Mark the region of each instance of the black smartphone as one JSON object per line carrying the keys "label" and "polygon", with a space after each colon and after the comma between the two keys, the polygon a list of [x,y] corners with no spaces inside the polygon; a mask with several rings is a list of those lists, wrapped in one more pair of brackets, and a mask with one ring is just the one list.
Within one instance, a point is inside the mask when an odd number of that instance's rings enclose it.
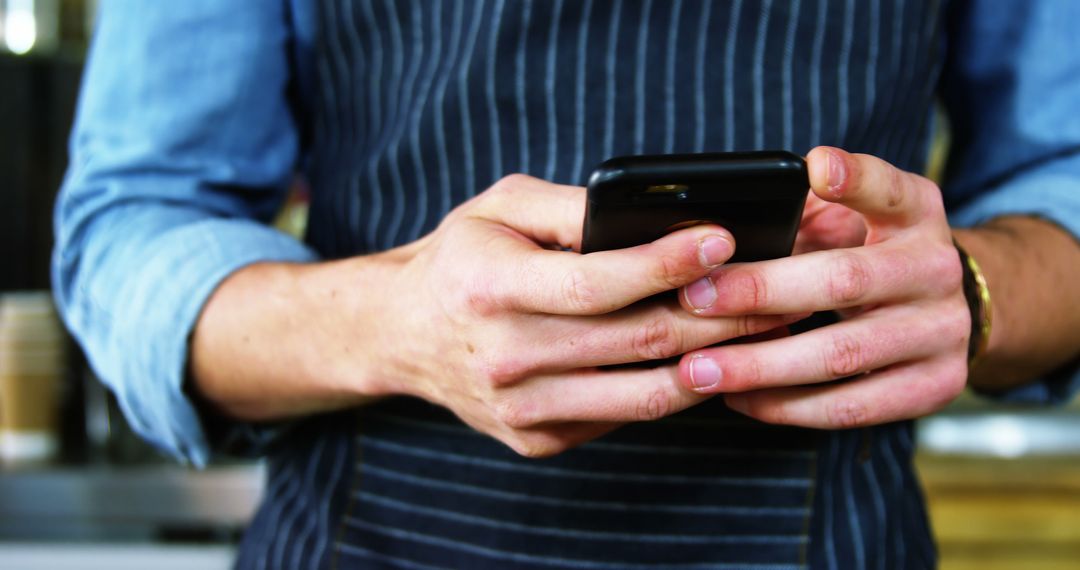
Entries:
{"label": "black smartphone", "polygon": [[809,188],[806,162],[799,155],[784,151],[759,151],[755,152],[626,156],[609,159],[598,166],[589,179],[583,235],[582,253],[630,247],[651,242],[675,230],[702,223],[716,223],[734,234],[736,249],[732,262],[746,262],[790,256]]}

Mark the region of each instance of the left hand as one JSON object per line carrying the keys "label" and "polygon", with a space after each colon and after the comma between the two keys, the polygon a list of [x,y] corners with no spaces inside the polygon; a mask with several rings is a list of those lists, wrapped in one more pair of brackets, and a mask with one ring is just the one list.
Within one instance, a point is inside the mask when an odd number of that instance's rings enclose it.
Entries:
{"label": "left hand", "polygon": [[863,216],[858,212],[842,205],[824,200],[812,192],[808,192],[799,229],[793,248],[793,255],[823,250],[861,246],[865,244],[867,229]]}
{"label": "left hand", "polygon": [[[725,265],[680,291],[682,307],[703,318],[758,314],[791,314],[840,309],[849,319],[795,336],[702,349],[685,354],[680,363],[680,378],[689,389],[702,394],[723,394],[728,407],[765,422],[828,429],[852,428],[918,417],[938,410],[957,397],[966,385],[970,316],[962,290],[962,269],[952,239],[939,188],[926,178],[900,170],[876,157],[849,153],[832,147],[817,147],[807,157],[813,197],[809,198],[799,249],[811,252],[763,262]],[[855,378],[839,383],[825,383],[850,376]]]}

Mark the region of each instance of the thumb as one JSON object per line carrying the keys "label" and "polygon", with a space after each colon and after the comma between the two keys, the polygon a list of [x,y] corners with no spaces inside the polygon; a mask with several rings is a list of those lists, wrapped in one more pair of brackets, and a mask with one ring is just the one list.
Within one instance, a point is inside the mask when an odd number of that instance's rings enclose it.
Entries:
{"label": "thumb", "polygon": [[556,184],[523,174],[512,174],[501,179],[479,196],[469,212],[470,216],[494,222],[511,228],[540,244],[580,250],[586,200],[586,189],[582,187]]}

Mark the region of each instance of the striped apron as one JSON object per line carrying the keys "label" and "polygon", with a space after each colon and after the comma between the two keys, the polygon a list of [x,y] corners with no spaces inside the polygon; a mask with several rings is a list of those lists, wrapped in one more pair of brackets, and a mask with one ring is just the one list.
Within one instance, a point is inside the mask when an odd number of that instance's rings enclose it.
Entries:
{"label": "striped apron", "polygon": [[[941,3],[909,0],[446,0],[328,0],[317,3],[319,35],[301,115],[312,198],[308,242],[327,259],[362,254],[411,242],[434,228],[448,211],[507,173],[522,172],[557,182],[582,184],[594,165],[613,155],[783,148],[803,154],[819,143],[875,154],[906,170],[921,171],[925,165],[934,92],[943,56]],[[270,454],[266,498],[241,545],[239,568],[579,568],[612,569],[656,568],[765,569],[931,568],[936,556],[912,464],[912,424],[907,422],[859,430],[828,432],[764,425],[731,412],[717,399],[664,420],[635,424],[551,459],[526,459],[460,423],[449,411],[403,397],[345,413],[312,419],[291,432]]]}

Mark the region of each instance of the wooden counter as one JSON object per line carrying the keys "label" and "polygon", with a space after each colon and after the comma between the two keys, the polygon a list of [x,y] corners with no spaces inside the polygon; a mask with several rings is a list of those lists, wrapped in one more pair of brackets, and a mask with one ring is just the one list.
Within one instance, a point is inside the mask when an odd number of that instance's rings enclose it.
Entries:
{"label": "wooden counter", "polygon": [[925,488],[932,522],[940,551],[941,569],[946,570],[1051,570],[1080,568],[1080,457],[1026,457],[1018,459],[932,455],[923,453],[917,457],[916,463]]}

